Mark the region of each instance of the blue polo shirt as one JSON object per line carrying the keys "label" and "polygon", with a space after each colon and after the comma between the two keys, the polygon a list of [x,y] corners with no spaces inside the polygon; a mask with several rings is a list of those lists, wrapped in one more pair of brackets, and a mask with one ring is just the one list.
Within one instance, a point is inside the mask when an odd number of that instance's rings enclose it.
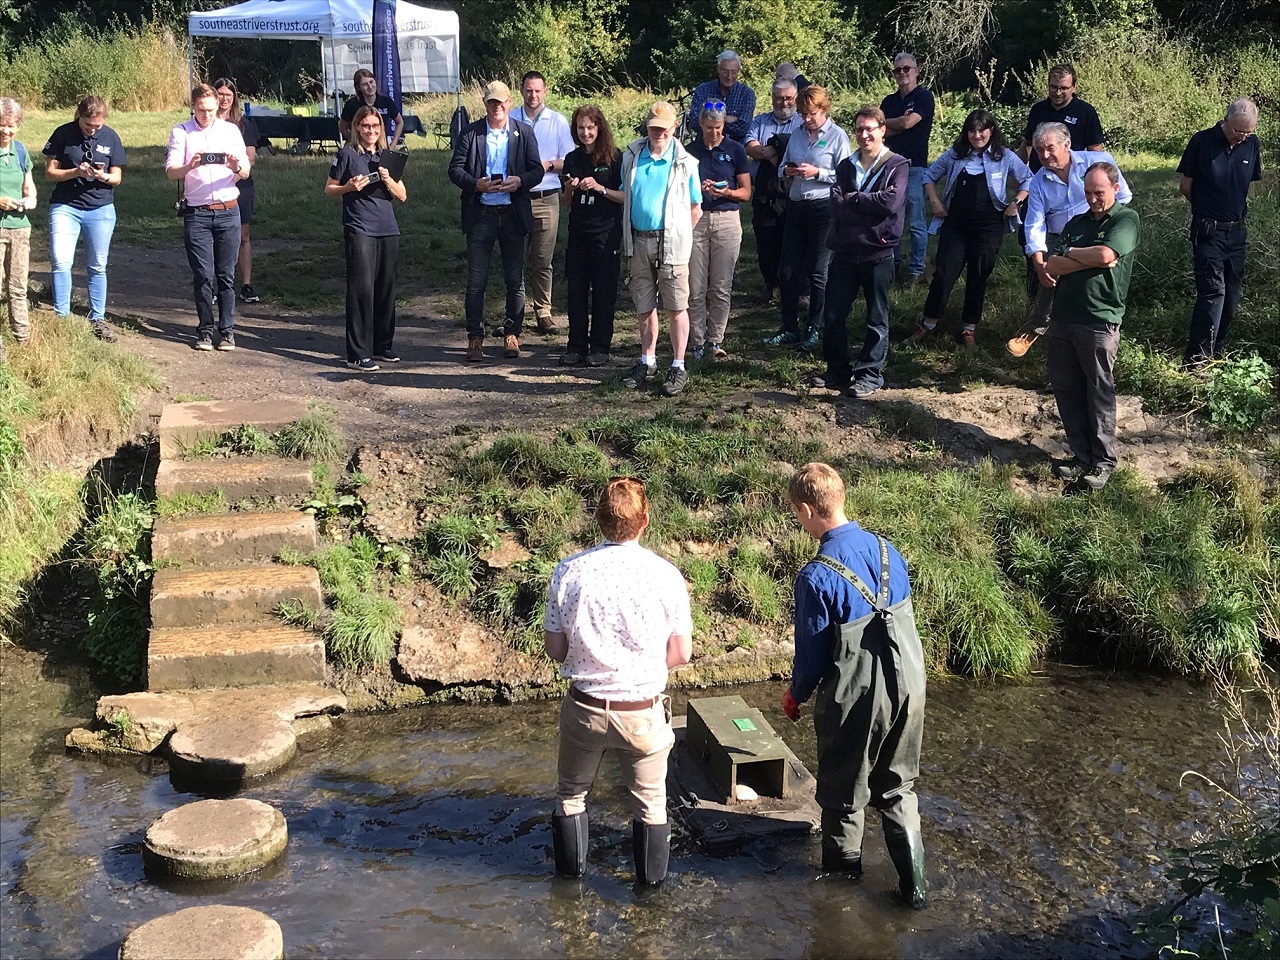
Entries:
{"label": "blue polo shirt", "polygon": [[[663,229],[665,201],[675,155],[675,142],[673,138],[662,158],[653,158],[648,143],[640,149],[632,176],[630,213],[632,228],[641,231],[655,231]],[[689,182],[689,191],[692,204],[702,204],[700,185],[696,177],[691,176]]]}
{"label": "blue polo shirt", "polygon": [[[714,149],[708,148],[700,136],[687,146],[687,150],[698,162],[700,180],[725,181],[731,189],[737,187],[737,175],[750,173],[750,162],[743,145],[726,137]],[[707,197],[702,205],[705,212],[739,208],[739,201],[722,197]]]}

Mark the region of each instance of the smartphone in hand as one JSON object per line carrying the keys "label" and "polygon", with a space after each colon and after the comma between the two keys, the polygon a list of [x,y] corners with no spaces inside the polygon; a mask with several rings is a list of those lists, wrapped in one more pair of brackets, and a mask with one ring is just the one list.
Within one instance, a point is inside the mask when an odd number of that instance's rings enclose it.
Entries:
{"label": "smartphone in hand", "polygon": [[227,154],[224,152],[206,152],[202,154],[201,161],[201,165],[214,164],[225,164],[227,159]]}
{"label": "smartphone in hand", "polygon": [[381,174],[376,170],[367,174],[368,184],[376,183],[381,181]]}

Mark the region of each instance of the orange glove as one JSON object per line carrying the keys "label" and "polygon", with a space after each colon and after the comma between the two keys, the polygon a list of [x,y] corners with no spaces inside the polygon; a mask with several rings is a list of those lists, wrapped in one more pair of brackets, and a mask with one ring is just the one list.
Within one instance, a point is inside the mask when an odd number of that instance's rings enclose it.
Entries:
{"label": "orange glove", "polygon": [[787,717],[794,722],[800,721],[800,707],[795,700],[789,687],[788,687],[782,700],[782,708]]}

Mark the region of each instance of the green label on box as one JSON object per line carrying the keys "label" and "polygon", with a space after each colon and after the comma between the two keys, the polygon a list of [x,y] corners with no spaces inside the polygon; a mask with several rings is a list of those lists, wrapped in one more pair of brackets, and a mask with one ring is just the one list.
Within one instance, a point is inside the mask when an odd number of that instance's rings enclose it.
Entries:
{"label": "green label on box", "polygon": [[737,729],[740,731],[753,731],[758,728],[750,718],[742,718],[740,719],[735,719],[732,721]]}

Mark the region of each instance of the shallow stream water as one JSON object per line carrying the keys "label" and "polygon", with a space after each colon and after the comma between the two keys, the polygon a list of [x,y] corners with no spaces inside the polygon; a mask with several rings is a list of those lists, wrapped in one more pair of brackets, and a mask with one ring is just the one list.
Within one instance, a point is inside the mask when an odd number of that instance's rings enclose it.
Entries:
{"label": "shallow stream water", "polygon": [[[676,834],[671,879],[654,894],[633,891],[628,804],[608,759],[596,784],[588,876],[581,886],[552,880],[548,813],[554,786],[557,704],[439,706],[340,718],[333,732],[307,741],[289,768],[241,793],[279,806],[287,817],[291,840],[282,861],[250,879],[212,887],[160,885],[145,877],[139,848],[146,827],[166,811],[198,797],[175,790],[161,761],[98,761],[64,754],[61,737],[88,716],[92,702],[60,679],[43,677],[34,657],[6,654],[0,734],[0,954],[4,957],[114,957],[124,935],[142,922],[183,907],[219,902],[263,909],[282,925],[288,957],[847,957],[1136,956],[1144,952],[1128,933],[1139,912],[1172,892],[1164,877],[1164,854],[1220,818],[1217,795],[1182,772],[1223,773],[1222,722],[1205,688],[1182,681],[1059,668],[1017,684],[952,681],[931,684],[920,788],[933,906],[920,914],[902,910],[890,893],[895,879],[873,814],[868,819],[865,878],[860,884],[816,879],[817,839],[757,843],[732,856],[712,857]],[[815,748],[810,714],[793,727],[778,710],[781,684],[755,684],[708,694],[736,693],[761,709],[811,770]]]}

